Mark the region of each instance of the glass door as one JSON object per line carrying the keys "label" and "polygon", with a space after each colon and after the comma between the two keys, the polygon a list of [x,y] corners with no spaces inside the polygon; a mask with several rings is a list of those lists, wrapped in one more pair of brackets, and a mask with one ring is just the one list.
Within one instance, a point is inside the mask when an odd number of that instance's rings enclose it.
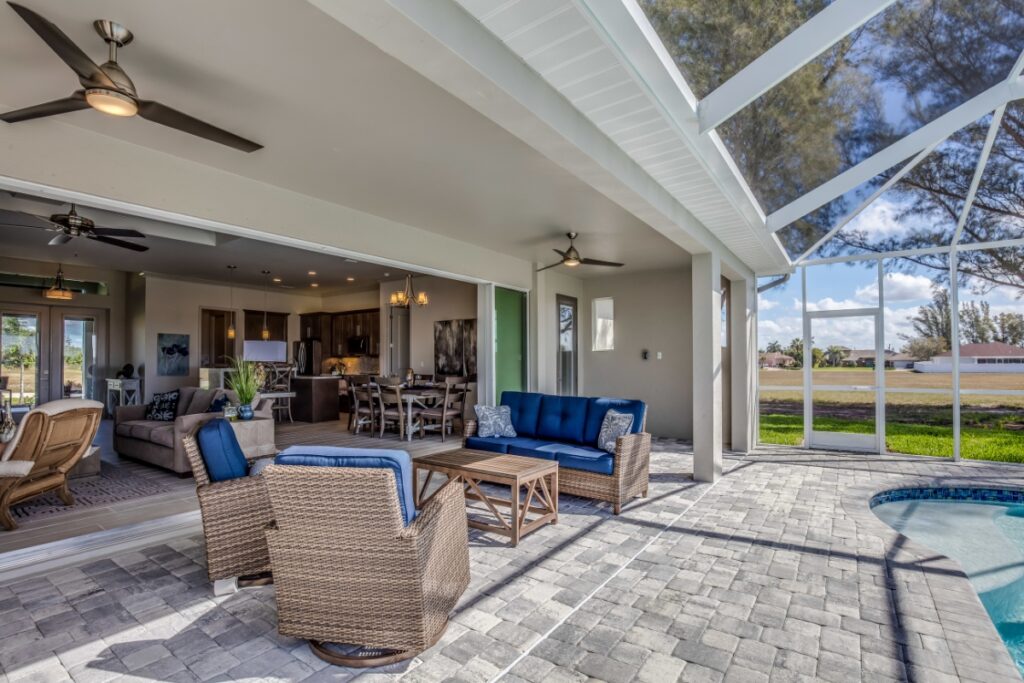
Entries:
{"label": "glass door", "polygon": [[50,400],[61,398],[81,398],[95,400],[104,400],[103,379],[108,376],[106,338],[106,311],[102,309],[88,309],[57,306],[51,309],[50,319],[52,334],[49,353],[51,370]]}
{"label": "glass door", "polygon": [[0,331],[0,399],[10,402],[13,408],[29,409],[48,400],[48,357],[40,343],[44,340],[45,317],[41,314],[46,309],[42,307],[37,311],[28,309],[0,309],[2,324]]}
{"label": "glass door", "polygon": [[875,309],[870,312],[861,311],[851,312],[840,310],[808,312],[805,319],[804,367],[805,379],[805,429],[808,445],[813,448],[860,451],[880,453],[884,451],[884,381],[885,353],[881,343],[881,314]]}
{"label": "glass door", "polygon": [[578,388],[578,307],[576,298],[558,294],[556,298],[558,320],[557,379],[557,394],[562,395],[577,395]]}

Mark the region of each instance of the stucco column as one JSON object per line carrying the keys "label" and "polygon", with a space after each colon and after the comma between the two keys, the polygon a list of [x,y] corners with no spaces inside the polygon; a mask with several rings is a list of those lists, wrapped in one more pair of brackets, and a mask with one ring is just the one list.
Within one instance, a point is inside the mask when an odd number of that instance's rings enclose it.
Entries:
{"label": "stucco column", "polygon": [[714,482],[721,473],[722,447],[721,300],[721,268],[720,257],[714,253],[695,254],[692,259],[692,329],[694,477],[697,481]]}
{"label": "stucco column", "polygon": [[492,283],[482,283],[477,285],[477,403],[485,405],[495,405],[495,289]]}
{"label": "stucco column", "polygon": [[756,404],[756,379],[757,365],[756,314],[754,306],[756,299],[756,279],[750,278],[745,280],[732,280],[730,290],[730,319],[731,333],[730,337],[731,385],[731,438],[733,451],[748,452],[755,442],[755,419],[758,408]]}

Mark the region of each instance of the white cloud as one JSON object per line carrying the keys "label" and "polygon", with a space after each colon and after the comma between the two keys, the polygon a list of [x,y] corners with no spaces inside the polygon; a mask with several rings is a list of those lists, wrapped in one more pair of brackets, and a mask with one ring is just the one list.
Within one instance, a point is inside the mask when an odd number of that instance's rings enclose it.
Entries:
{"label": "white cloud", "polygon": [[765,311],[770,310],[775,308],[779,305],[779,301],[772,300],[767,298],[762,295],[758,295],[758,311]]}
{"label": "white cloud", "polygon": [[908,233],[910,226],[900,222],[898,218],[899,209],[898,205],[882,196],[866,208],[845,227],[843,231],[861,230],[876,239],[883,239]]}
{"label": "white cloud", "polygon": [[815,311],[832,310],[862,308],[871,305],[859,300],[849,299],[836,300],[831,297],[825,297],[816,301],[807,301],[807,311]]}
{"label": "white cloud", "polygon": [[[932,280],[924,275],[914,275],[896,272],[885,274],[885,301],[913,301],[930,300],[932,296]],[[865,302],[865,305],[877,305],[878,297],[878,287],[876,282],[857,289],[855,293],[856,298]]]}

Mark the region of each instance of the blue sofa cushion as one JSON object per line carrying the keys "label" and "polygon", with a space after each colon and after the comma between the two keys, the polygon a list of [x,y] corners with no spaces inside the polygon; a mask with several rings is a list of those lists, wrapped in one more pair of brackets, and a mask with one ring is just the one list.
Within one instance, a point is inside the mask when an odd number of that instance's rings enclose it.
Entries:
{"label": "blue sofa cushion", "polygon": [[[579,397],[544,395],[541,400],[541,409],[537,432],[536,436],[550,440],[569,443],[584,443],[584,430],[587,414],[588,398]],[[596,443],[596,438],[592,443]]]}
{"label": "blue sofa cushion", "polygon": [[[544,446],[559,446],[551,442],[523,437],[483,437],[473,436],[466,439],[465,448],[503,454],[533,455],[532,450]],[[547,459],[553,459],[553,452],[545,455],[536,455]]]}
{"label": "blue sofa cushion", "polygon": [[510,391],[503,391],[500,404],[509,406],[513,425],[518,436],[533,437],[537,435],[537,427],[540,414],[542,394]]}
{"label": "blue sofa cushion", "polygon": [[326,446],[304,446],[299,445],[289,447],[276,456],[274,461],[277,465],[389,469],[394,472],[399,502],[404,523],[407,527],[417,516],[413,495],[414,482],[411,457],[404,451],[397,450],[346,448]]}
{"label": "blue sofa cushion", "polygon": [[210,480],[214,482],[224,481],[247,476],[249,469],[249,465],[228,420],[220,418],[209,421],[202,425],[195,436]]}
{"label": "blue sofa cushion", "polygon": [[646,409],[644,402],[637,400],[599,397],[587,399],[588,403],[586,421],[582,443],[596,446],[598,438],[605,415],[609,409],[613,408],[620,413],[628,413],[633,415],[633,422],[629,433],[638,433],[642,430]]}
{"label": "blue sofa cushion", "polygon": [[545,440],[533,439],[520,439],[515,443],[509,445],[508,453],[514,455],[526,456],[549,460],[554,460],[556,451],[564,445],[562,444]]}
{"label": "blue sofa cushion", "polygon": [[585,446],[577,446],[559,445],[554,457],[562,467],[608,475],[613,474],[614,460],[612,454],[597,448]]}

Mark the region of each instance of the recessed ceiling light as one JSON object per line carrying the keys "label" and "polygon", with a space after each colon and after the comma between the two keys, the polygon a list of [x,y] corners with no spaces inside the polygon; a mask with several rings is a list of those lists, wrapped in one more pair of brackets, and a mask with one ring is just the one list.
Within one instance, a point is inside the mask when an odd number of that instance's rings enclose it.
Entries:
{"label": "recessed ceiling light", "polygon": [[383,273],[384,277],[389,277],[390,275],[390,273],[388,272]]}
{"label": "recessed ceiling light", "polygon": [[311,283],[311,287],[316,288],[319,286],[318,283]]}
{"label": "recessed ceiling light", "polygon": [[318,272],[311,270],[306,273],[310,276],[316,276]]}
{"label": "recessed ceiling light", "polygon": [[278,283],[282,282],[282,279],[279,277],[276,277],[272,278],[272,280],[273,282]]}
{"label": "recessed ceiling light", "polygon": [[346,277],[346,279],[347,282],[354,282],[355,280],[355,278],[351,276]]}

